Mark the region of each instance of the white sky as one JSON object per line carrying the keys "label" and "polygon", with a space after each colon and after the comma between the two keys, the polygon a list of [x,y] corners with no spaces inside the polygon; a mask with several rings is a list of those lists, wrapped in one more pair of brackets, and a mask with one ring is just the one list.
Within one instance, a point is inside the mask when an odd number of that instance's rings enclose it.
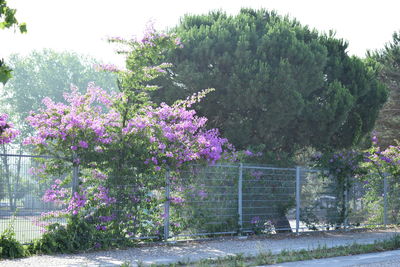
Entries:
{"label": "white sky", "polygon": [[176,25],[184,14],[204,14],[211,10],[222,9],[231,14],[235,14],[243,7],[274,9],[281,15],[289,15],[297,19],[304,25],[308,25],[321,31],[335,30],[338,36],[350,42],[349,53],[364,56],[367,49],[381,49],[386,42],[390,41],[393,32],[400,30],[400,0],[330,0],[249,0],[245,1],[235,0],[151,0],[143,1],[123,0],[8,0],[8,6],[17,9],[17,17],[20,22],[26,22],[28,26],[28,33],[23,35],[10,30],[0,30],[0,58],[6,58],[12,53],[19,53],[26,54],[35,49],[52,48],[58,51],[69,50],[91,55],[107,63],[122,65],[123,59],[115,55],[113,47],[105,41],[107,36],[120,36],[124,37],[141,36],[145,26],[149,20],[155,21],[156,28],[161,30]]}

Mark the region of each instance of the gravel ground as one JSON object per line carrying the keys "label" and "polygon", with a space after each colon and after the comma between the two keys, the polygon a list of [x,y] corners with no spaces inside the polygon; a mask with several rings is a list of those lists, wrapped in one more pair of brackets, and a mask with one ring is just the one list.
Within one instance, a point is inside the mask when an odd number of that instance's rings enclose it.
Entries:
{"label": "gravel ground", "polygon": [[208,258],[222,257],[242,253],[245,255],[254,255],[261,252],[270,251],[273,253],[277,253],[284,249],[294,250],[309,249],[325,245],[328,247],[343,245],[349,245],[355,243],[363,244],[372,243],[377,240],[381,240],[388,239],[399,232],[391,229],[389,230],[358,232],[332,232],[301,234],[300,236],[290,235],[275,235],[271,237],[254,237],[242,238],[238,237],[226,238],[222,238],[206,241],[201,241],[181,242],[177,244],[144,246],[120,250],[101,251],[89,253],[75,254],[67,254],[35,256],[27,258],[14,260],[6,260],[0,261],[0,266],[82,266],[118,266],[126,262],[130,262],[133,266],[137,266],[137,262],[146,265],[193,261]]}

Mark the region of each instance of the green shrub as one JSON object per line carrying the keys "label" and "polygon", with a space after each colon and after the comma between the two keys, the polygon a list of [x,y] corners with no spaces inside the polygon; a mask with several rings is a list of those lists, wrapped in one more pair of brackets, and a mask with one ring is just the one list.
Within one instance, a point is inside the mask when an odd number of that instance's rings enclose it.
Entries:
{"label": "green shrub", "polygon": [[74,216],[68,220],[67,224],[64,225],[57,223],[52,224],[47,227],[47,232],[43,233],[42,237],[29,246],[29,251],[33,254],[72,253],[82,251],[88,251],[100,249],[106,249],[112,247],[121,247],[128,246],[132,241],[122,237],[122,236],[116,234],[114,230],[106,231],[97,231],[90,219]]}
{"label": "green shrub", "polygon": [[4,259],[11,258],[11,259],[15,258],[19,258],[23,257],[27,255],[26,251],[22,244],[15,238],[15,234],[14,230],[12,226],[11,226],[7,228],[6,228],[0,236],[0,258]]}

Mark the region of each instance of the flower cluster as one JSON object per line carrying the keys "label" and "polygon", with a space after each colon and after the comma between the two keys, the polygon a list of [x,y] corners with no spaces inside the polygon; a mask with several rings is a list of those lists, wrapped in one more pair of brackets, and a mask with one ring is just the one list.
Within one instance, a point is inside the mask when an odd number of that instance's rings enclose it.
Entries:
{"label": "flower cluster", "polygon": [[73,196],[69,202],[69,204],[67,210],[67,211],[72,213],[73,215],[77,215],[80,210],[84,207],[87,201],[87,195],[85,191],[83,194],[79,194],[78,192],[74,192]]}
{"label": "flower cluster", "polygon": [[98,185],[97,191],[98,192],[94,193],[94,200],[96,200],[105,205],[109,205],[116,202],[116,200],[114,197],[110,197],[109,194],[109,189],[105,188],[105,187],[100,185],[99,187]]}
{"label": "flower cluster", "polygon": [[378,140],[375,135],[372,139],[373,146],[368,150],[366,151],[365,156],[365,167],[369,167],[374,169],[380,173],[386,172],[396,176],[400,173],[400,145],[398,144],[395,146],[391,145],[382,151],[378,145]]}
{"label": "flower cluster", "polygon": [[147,107],[143,116],[139,116],[131,119],[123,130],[126,135],[132,134],[143,135],[144,132],[149,133],[148,139],[151,145],[149,147],[149,157],[145,161],[146,164],[153,164],[158,170],[163,163],[173,163],[178,167],[187,162],[203,159],[213,162],[217,161],[221,156],[224,150],[224,145],[228,141],[220,137],[217,129],[206,130],[205,126],[207,119],[202,117],[197,117],[194,110],[188,110],[183,107],[170,106],[163,104],[157,108]]}
{"label": "flower cluster", "polygon": [[45,191],[43,198],[42,198],[44,202],[53,202],[63,204],[69,196],[70,192],[68,189],[61,187],[61,185],[62,181],[58,179],[56,181],[55,179],[55,184],[51,185],[51,187]]}
{"label": "flower cluster", "polygon": [[[23,144],[44,145],[50,145],[53,140],[57,140],[60,144],[64,144],[68,150],[84,150],[89,148],[89,144],[94,141],[100,144],[107,144],[112,142],[113,136],[107,129],[107,127],[117,126],[121,115],[111,108],[112,102],[122,96],[115,94],[108,95],[105,91],[91,83],[90,83],[85,95],[80,94],[76,88],[72,88],[71,94],[65,94],[64,97],[69,105],[61,103],[54,103],[50,98],[45,98],[42,103],[47,107],[41,110],[37,113],[31,113],[27,120],[30,125],[36,129],[36,135],[26,138]],[[110,108],[105,113],[104,108]]]}
{"label": "flower cluster", "polygon": [[6,114],[1,114],[0,117],[0,144],[6,144],[12,142],[12,140],[16,138],[20,133],[19,131],[15,129],[13,124],[7,121],[8,119],[8,115]]}
{"label": "flower cluster", "polygon": [[364,156],[361,152],[354,150],[345,150],[345,151],[333,153],[318,154],[314,155],[314,161],[317,167],[320,167],[328,171],[332,175],[336,177],[350,177],[359,171],[359,164],[364,160]]}

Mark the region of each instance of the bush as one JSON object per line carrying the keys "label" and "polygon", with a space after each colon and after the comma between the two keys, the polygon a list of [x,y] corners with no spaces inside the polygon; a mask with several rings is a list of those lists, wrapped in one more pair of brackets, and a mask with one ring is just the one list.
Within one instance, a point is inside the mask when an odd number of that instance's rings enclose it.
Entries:
{"label": "bush", "polygon": [[13,227],[9,227],[4,230],[4,231],[0,236],[0,258],[4,259],[8,259],[19,258],[27,256],[26,250],[25,249],[21,243],[15,238],[15,233]]}
{"label": "bush", "polygon": [[116,247],[127,245],[125,241],[121,243],[121,239],[117,244],[116,238],[112,238],[104,232],[100,231],[96,231],[89,219],[74,216],[68,220],[68,224],[64,225],[57,223],[52,224],[47,227],[47,232],[43,234],[41,238],[37,240],[28,248],[31,253],[42,253],[46,254],[59,253],[71,253],[79,251],[87,251],[111,247],[111,246]]}

